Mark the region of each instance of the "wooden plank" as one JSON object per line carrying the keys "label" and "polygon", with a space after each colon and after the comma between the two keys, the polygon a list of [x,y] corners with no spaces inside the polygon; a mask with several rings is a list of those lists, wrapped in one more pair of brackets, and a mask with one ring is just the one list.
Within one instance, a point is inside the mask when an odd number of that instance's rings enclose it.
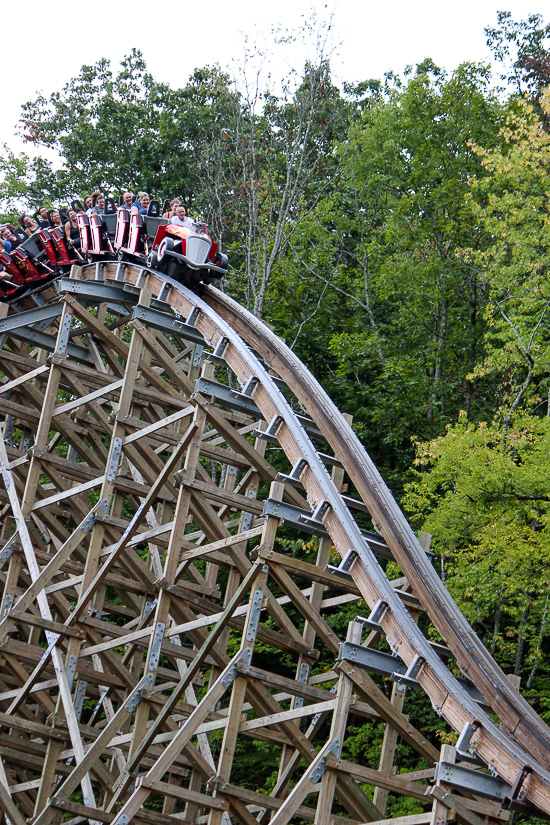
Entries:
{"label": "wooden plank", "polygon": [[181,419],[193,414],[195,408],[190,405],[152,424],[143,427],[131,434],[126,436],[123,441],[124,445],[127,445],[144,437],[151,435],[161,429],[181,420]]}
{"label": "wooden plank", "polygon": [[0,805],[6,816],[14,825],[26,825],[27,820],[21,813],[13,801],[8,790],[1,781],[0,783]]}
{"label": "wooden plank", "polygon": [[182,786],[159,781],[155,781],[147,784],[150,789],[164,795],[192,802],[203,807],[215,808],[221,811],[226,811],[229,807],[229,803],[224,799],[219,797],[215,798],[206,794],[196,792]]}
{"label": "wooden plank", "polygon": [[[430,825],[446,825],[447,821],[452,818],[449,808],[442,800],[446,798],[445,795],[450,791],[450,787],[447,783],[442,783],[438,780],[438,786],[440,783],[440,792],[433,795],[432,815],[431,816]],[[456,758],[456,749],[448,745],[442,745],[440,760],[454,763]],[[482,825],[482,821],[476,816],[472,814],[476,821],[468,823],[470,825]]]}
{"label": "wooden plank", "polygon": [[[427,792],[434,797],[438,805],[442,805],[447,810],[454,810],[458,819],[467,825],[484,825],[484,820],[465,807],[459,799],[455,795],[451,796],[450,792],[436,786],[432,786]],[[437,822],[443,821],[442,816],[435,814]],[[434,815],[432,815],[432,821],[434,821]]]}
{"label": "wooden plank", "polygon": [[[30,688],[29,693],[30,694],[49,689],[57,686],[57,681],[55,678],[42,681],[35,684]],[[4,691],[0,693],[0,701],[6,701],[14,698],[19,695],[20,688]]]}
{"label": "wooden plank", "polygon": [[[278,798],[274,796],[256,792],[248,788],[242,788],[228,782],[223,789],[224,795],[230,797],[234,796],[250,807],[256,806],[259,811],[267,810],[270,811],[276,811],[280,809],[284,803],[284,799]],[[296,811],[296,816],[308,820],[313,821],[315,817],[315,809],[300,805]],[[359,820],[341,816],[333,815],[332,819],[335,825],[358,825]]]}
{"label": "wooden plank", "polygon": [[69,618],[71,623],[80,617],[92,597],[100,586],[117,559],[135,533],[144,516],[147,509],[156,498],[166,479],[172,472],[189,442],[192,438],[196,429],[195,425],[191,424],[184,435],[180,443],[179,449],[174,451],[164,467],[163,472],[158,476],[138,510],[132,518],[124,534],[100,569],[80,597],[78,602]]}
{"label": "wooden plank", "polygon": [[401,816],[389,819],[376,820],[368,825],[428,825],[431,817],[431,811],[423,813]]}
{"label": "wooden plank", "polygon": [[430,762],[439,761],[439,755],[437,750],[408,720],[404,715],[397,712],[390,702],[367,673],[358,669],[348,662],[341,660],[336,663],[336,668],[345,672],[353,681],[356,689],[361,693],[380,716],[385,721],[395,727],[404,740],[415,750],[422,755]]}
{"label": "wooden plank", "polygon": [[256,515],[262,515],[263,511],[263,503],[255,501],[246,496],[235,493],[230,493],[219,488],[214,485],[205,483],[193,478],[189,478],[183,470],[177,475],[181,483],[192,490],[193,494],[202,494],[209,500],[223,504],[241,511],[250,512]]}
{"label": "wooden plank", "polygon": [[186,550],[180,556],[180,563],[209,554],[215,551],[226,549],[240,543],[245,542],[262,534],[263,528],[263,524],[253,528],[217,541],[211,542],[205,545],[201,545],[192,550]]}
{"label": "wooden plank", "polygon": [[45,619],[41,617],[27,612],[22,612],[16,608],[7,612],[7,617],[13,619],[18,623],[22,623],[40,628],[55,633],[81,639],[85,638],[85,632],[80,628],[72,628],[58,622]]}
{"label": "wooden plank", "polygon": [[101,485],[105,476],[98,475],[93,479],[77,484],[48,497],[36,501],[31,508],[31,512],[35,512],[41,509],[48,508],[60,502],[81,494]]}
{"label": "wooden plank", "polygon": [[165,749],[152,767],[144,776],[141,782],[135,789],[128,800],[122,805],[117,818],[128,816],[131,819],[141,807],[149,795],[148,783],[158,781],[170,767],[178,754],[195,734],[198,728],[210,710],[221,698],[227,690],[226,678],[233,665],[232,661],[215,681],[205,696],[182,725],[173,739]]}
{"label": "wooden plank", "polygon": [[421,800],[425,799],[426,786],[404,779],[399,775],[394,775],[390,776],[375,769],[369,768],[364,765],[359,765],[344,759],[336,760],[331,757],[328,761],[329,766],[331,770],[342,771],[353,777],[356,781],[382,788],[390,792],[409,797]]}
{"label": "wooden plank", "polygon": [[49,371],[50,367],[47,365],[41,365],[35,369],[24,373],[18,377],[4,384],[0,384],[0,393],[4,395],[27,381],[31,381],[35,378]]}
{"label": "wooden plank", "polygon": [[115,391],[121,388],[123,384],[123,379],[118,380],[96,390],[91,392],[84,396],[62,404],[55,407],[52,414],[53,417],[71,412],[73,409],[77,409],[81,406],[88,404],[96,399],[106,397],[115,393]]}
{"label": "wooden plank", "polygon": [[239,728],[239,732],[243,732],[263,727],[277,724],[283,721],[287,721],[314,715],[318,713],[325,713],[333,710],[336,703],[336,699],[330,699],[328,700],[310,705],[293,708],[287,711],[283,711],[240,723]]}

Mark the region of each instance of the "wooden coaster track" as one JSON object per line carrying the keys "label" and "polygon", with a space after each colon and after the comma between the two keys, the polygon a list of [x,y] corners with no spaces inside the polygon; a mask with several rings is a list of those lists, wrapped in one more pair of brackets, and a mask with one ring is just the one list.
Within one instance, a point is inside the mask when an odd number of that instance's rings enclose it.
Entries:
{"label": "wooden coaster track", "polygon": [[[71,275],[18,299],[0,320],[3,434],[0,444],[1,570],[3,586],[0,621],[0,806],[8,823],[82,821],[113,823],[283,825],[300,819],[320,825],[386,821],[389,793],[416,799],[424,812],[398,817],[399,825],[507,820],[511,809],[550,815],[550,736],[547,728],[502,673],[462,617],[349,424],[295,356],[265,325],[211,286],[201,298],[158,273],[131,264],[111,262],[73,268]],[[421,689],[459,737],[456,747],[437,749],[402,713],[408,689]],[[350,729],[364,719],[386,723],[378,770],[344,759]],[[279,757],[273,786],[236,774],[235,752],[260,747]],[[399,736],[430,766],[413,774],[394,774],[394,755]],[[307,561],[284,552],[285,545],[304,534],[316,537]],[[334,619],[340,609],[357,602],[357,614],[341,638]],[[389,582],[379,560],[397,560],[403,575]],[[382,674],[394,682],[390,700],[368,673]],[[434,646],[424,633],[428,617],[446,644]],[[454,661],[466,679],[457,679],[446,661]],[[381,637],[388,641],[391,655],[374,646]],[[284,653],[288,673],[282,674],[278,652]]]}

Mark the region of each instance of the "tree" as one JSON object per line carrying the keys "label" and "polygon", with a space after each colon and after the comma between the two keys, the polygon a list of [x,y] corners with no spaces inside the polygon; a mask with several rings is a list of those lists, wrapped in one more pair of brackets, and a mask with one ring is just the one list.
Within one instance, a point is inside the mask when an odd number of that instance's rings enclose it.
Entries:
{"label": "tree", "polygon": [[502,64],[503,72],[500,79],[514,86],[518,94],[529,96],[532,101],[538,101],[542,92],[550,83],[550,24],[545,24],[540,14],[530,14],[526,20],[515,22],[510,12],[500,11],[496,13],[498,26],[485,28],[487,43],[497,61]]}
{"label": "tree", "polygon": [[[464,257],[478,272],[490,301],[485,309],[489,330],[486,341],[487,357],[476,368],[476,376],[491,376],[501,386],[498,401],[505,441],[508,426],[514,412],[542,391],[548,391],[550,366],[547,352],[550,335],[550,231],[549,227],[550,193],[548,174],[550,167],[550,136],[543,128],[532,105],[522,102],[511,111],[501,132],[502,146],[477,151],[488,175],[473,183],[469,204],[471,218],[486,237],[484,248],[464,250]],[[541,97],[541,111],[550,116],[550,90]]]}
{"label": "tree", "polygon": [[43,145],[58,151],[67,171],[68,183],[73,192],[86,192],[98,187],[107,190],[132,186],[138,181],[153,188],[162,170],[162,154],[158,153],[159,117],[165,87],[157,83],[147,71],[142,55],[134,49],[129,56],[123,58],[120,71],[115,76],[108,60],[102,59],[92,66],[83,66],[78,76],[70,81],[61,92],[55,92],[47,99],[41,96],[23,106],[21,124],[23,132],[32,131],[31,137],[36,145]]}
{"label": "tree", "polygon": [[337,159],[333,152],[334,139],[347,130],[347,107],[331,80],[329,62],[320,54],[317,64],[307,64],[300,82],[293,89],[290,80],[284,82],[280,98],[272,93],[261,94],[257,79],[252,83],[244,82],[243,116],[240,124],[238,151],[241,163],[239,185],[243,224],[242,229],[243,260],[242,269],[245,285],[245,299],[259,318],[263,315],[268,287],[278,263],[288,250],[291,239],[306,216],[310,214],[322,197],[334,189],[337,170]]}
{"label": "tree", "polygon": [[32,142],[58,150],[64,163],[57,182],[65,186],[64,194],[96,189],[144,188],[163,197],[181,195],[189,211],[205,218],[224,248],[231,252],[236,291],[262,316],[272,273],[299,221],[334,184],[333,142],[346,128],[346,108],[337,88],[331,83],[330,68],[320,46],[316,62],[307,64],[301,78],[294,72],[281,83],[277,94],[260,86],[260,77],[249,83],[245,58],[239,88],[218,66],[196,69],[185,88],[173,89],[154,80],[137,50],[122,60],[120,71],[115,73],[106,59],[82,68],[78,76],[48,99],[41,97],[23,107],[21,127]]}
{"label": "tree", "polygon": [[[441,553],[444,575],[456,600],[504,666],[525,677],[541,710],[548,707],[548,690],[537,674],[544,670],[548,653],[550,574],[548,538],[550,491],[548,460],[550,429],[549,407],[545,397],[550,381],[550,364],[548,360],[550,291],[549,183],[550,139],[532,105],[514,102],[501,129],[499,146],[477,151],[485,173],[472,183],[464,212],[484,240],[476,249],[464,249],[460,255],[476,275],[487,300],[485,307],[487,327],[484,356],[477,365],[471,380],[492,384],[494,404],[486,423],[469,422],[465,414],[441,437],[417,445],[416,473],[408,489],[407,505],[419,527],[433,534],[432,546]],[[550,90],[541,96],[541,111],[550,114]]]}
{"label": "tree", "polygon": [[[319,205],[316,216],[325,228],[326,263],[309,276],[327,284],[336,309],[329,328],[330,352],[337,362],[336,376],[326,377],[340,404],[356,416],[358,430],[388,479],[398,483],[411,458],[411,436],[434,437],[465,407],[475,416],[480,416],[472,382],[467,378],[479,360],[484,327],[483,304],[476,273],[458,253],[463,246],[487,242],[464,218],[464,198],[473,176],[485,174],[480,158],[470,146],[473,139],[489,147],[497,141],[501,106],[488,90],[489,76],[485,68],[465,63],[449,78],[428,60],[406,79],[402,89],[396,84],[384,98],[371,100],[362,118],[352,125],[349,141],[339,147],[340,173],[338,189]],[[309,246],[304,235],[302,255]]]}
{"label": "tree", "polygon": [[444,580],[461,609],[503,666],[518,675],[526,676],[532,686],[538,671],[548,659],[544,644],[550,630],[548,612],[550,577],[548,525],[550,496],[549,472],[550,420],[523,413],[513,417],[505,450],[502,446],[500,422],[473,424],[463,415],[458,424],[450,426],[446,435],[417,446],[415,479],[408,484],[406,505],[416,525],[432,534],[432,548],[441,555]]}

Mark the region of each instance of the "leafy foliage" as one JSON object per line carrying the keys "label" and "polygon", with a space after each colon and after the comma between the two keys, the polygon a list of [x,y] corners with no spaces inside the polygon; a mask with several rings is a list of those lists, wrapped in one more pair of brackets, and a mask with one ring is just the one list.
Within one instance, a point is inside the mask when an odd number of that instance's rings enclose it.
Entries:
{"label": "leafy foliage", "polygon": [[510,12],[500,11],[497,14],[497,27],[485,27],[487,43],[497,61],[502,64],[503,73],[501,79],[513,85],[519,94],[528,94],[533,100],[538,100],[542,91],[550,82],[550,55],[548,50],[550,43],[550,24],[545,24],[540,14],[529,14],[526,20],[514,21]]}

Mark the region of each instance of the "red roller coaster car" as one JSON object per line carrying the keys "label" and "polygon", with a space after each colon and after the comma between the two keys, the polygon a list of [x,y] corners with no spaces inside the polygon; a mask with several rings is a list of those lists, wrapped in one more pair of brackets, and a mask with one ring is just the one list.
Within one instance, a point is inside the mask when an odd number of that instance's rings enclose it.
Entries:
{"label": "red roller coaster car", "polygon": [[226,275],[228,266],[227,256],[217,251],[217,245],[206,232],[206,226],[196,222],[193,229],[169,223],[158,227],[154,240],[152,250],[147,263],[152,269],[156,269],[192,288],[196,287],[199,282],[209,283]]}

